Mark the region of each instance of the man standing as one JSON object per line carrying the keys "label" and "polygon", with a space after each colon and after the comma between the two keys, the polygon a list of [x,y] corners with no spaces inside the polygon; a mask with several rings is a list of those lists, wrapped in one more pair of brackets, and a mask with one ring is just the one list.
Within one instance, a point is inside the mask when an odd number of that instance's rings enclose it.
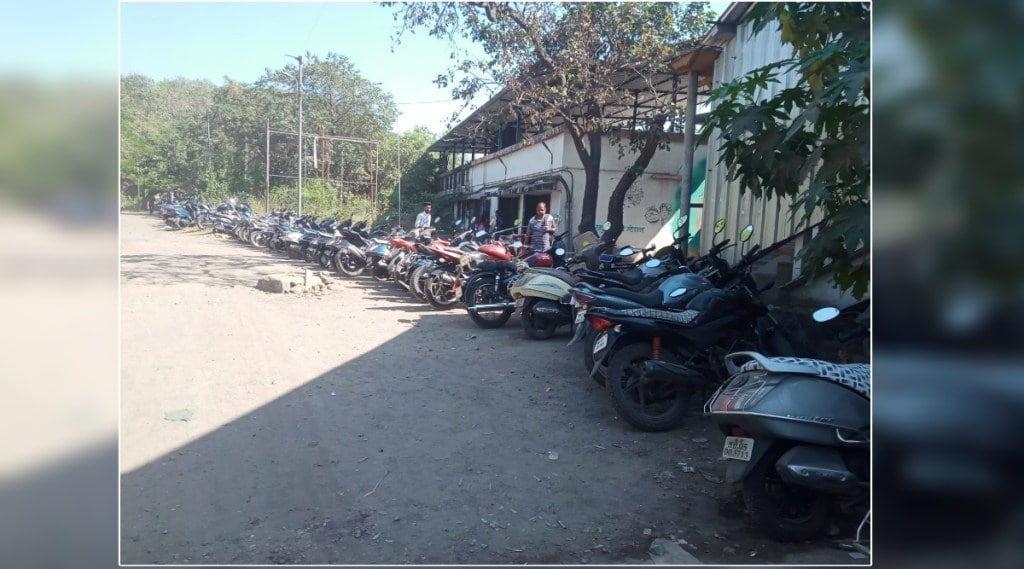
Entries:
{"label": "man standing", "polygon": [[432,206],[431,202],[423,202],[423,211],[418,214],[415,220],[414,229],[426,228],[430,227],[432,223],[431,212]]}

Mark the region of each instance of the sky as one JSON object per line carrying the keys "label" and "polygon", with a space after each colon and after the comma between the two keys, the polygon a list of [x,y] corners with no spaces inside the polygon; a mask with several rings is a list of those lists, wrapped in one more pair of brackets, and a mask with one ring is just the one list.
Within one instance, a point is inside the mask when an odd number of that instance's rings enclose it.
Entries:
{"label": "sky", "polygon": [[[245,83],[256,81],[268,67],[276,69],[295,62],[287,56],[307,53],[323,58],[331,51],[347,56],[364,78],[391,92],[401,113],[395,126],[397,131],[404,132],[422,124],[440,137],[447,129],[447,120],[463,103],[451,101],[450,88],[439,88],[432,81],[446,70],[450,60],[447,43],[420,30],[413,34],[406,33],[400,44],[393,44],[392,37],[399,27],[393,18],[393,10],[374,3],[334,2],[144,2],[120,2],[120,75],[138,73],[156,80],[179,78],[208,79],[220,86],[226,77]],[[729,3],[712,3],[719,11]],[[475,104],[486,102],[483,96]]]}

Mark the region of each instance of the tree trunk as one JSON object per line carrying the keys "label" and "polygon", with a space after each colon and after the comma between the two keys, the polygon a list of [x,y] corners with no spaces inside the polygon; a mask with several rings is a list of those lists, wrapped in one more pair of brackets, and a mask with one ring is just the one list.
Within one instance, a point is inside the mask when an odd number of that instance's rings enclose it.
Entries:
{"label": "tree trunk", "polygon": [[585,185],[582,205],[580,222],[577,229],[580,234],[590,231],[596,233],[596,210],[598,201],[600,178],[600,167],[602,155],[602,136],[598,133],[589,133],[588,137],[590,149],[589,155],[579,152],[584,171]]}
{"label": "tree trunk", "polygon": [[623,224],[624,202],[627,191],[641,174],[645,171],[657,150],[661,138],[664,133],[664,118],[656,117],[651,123],[651,127],[647,135],[642,148],[635,162],[623,174],[609,198],[608,207],[608,220],[611,224],[609,230],[602,235],[602,240],[609,243],[614,242],[621,234],[624,228]]}

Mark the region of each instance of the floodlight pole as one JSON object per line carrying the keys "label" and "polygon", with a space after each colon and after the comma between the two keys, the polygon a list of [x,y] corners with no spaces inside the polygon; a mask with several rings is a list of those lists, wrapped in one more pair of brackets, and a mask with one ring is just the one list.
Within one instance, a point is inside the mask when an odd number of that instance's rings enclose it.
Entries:
{"label": "floodlight pole", "polygon": [[298,152],[299,159],[298,168],[298,184],[297,215],[302,216],[302,191],[303,169],[303,122],[302,99],[302,65],[303,61],[302,56],[298,56],[286,55],[298,61],[298,105],[299,109]]}

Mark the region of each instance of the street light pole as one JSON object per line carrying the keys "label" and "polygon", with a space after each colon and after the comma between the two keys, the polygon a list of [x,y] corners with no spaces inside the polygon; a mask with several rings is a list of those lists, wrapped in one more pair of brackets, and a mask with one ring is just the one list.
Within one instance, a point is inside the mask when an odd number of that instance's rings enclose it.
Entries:
{"label": "street light pole", "polygon": [[398,135],[397,155],[398,157],[397,162],[398,178],[397,182],[398,204],[398,212],[396,226],[401,226],[401,213],[402,209],[401,198],[401,134]]}
{"label": "street light pole", "polygon": [[303,169],[303,122],[302,99],[302,62],[303,64],[302,56],[298,56],[286,55],[298,61],[298,102],[299,110],[298,153],[299,157],[298,170],[298,187],[297,210],[297,215],[302,216],[302,191]]}

